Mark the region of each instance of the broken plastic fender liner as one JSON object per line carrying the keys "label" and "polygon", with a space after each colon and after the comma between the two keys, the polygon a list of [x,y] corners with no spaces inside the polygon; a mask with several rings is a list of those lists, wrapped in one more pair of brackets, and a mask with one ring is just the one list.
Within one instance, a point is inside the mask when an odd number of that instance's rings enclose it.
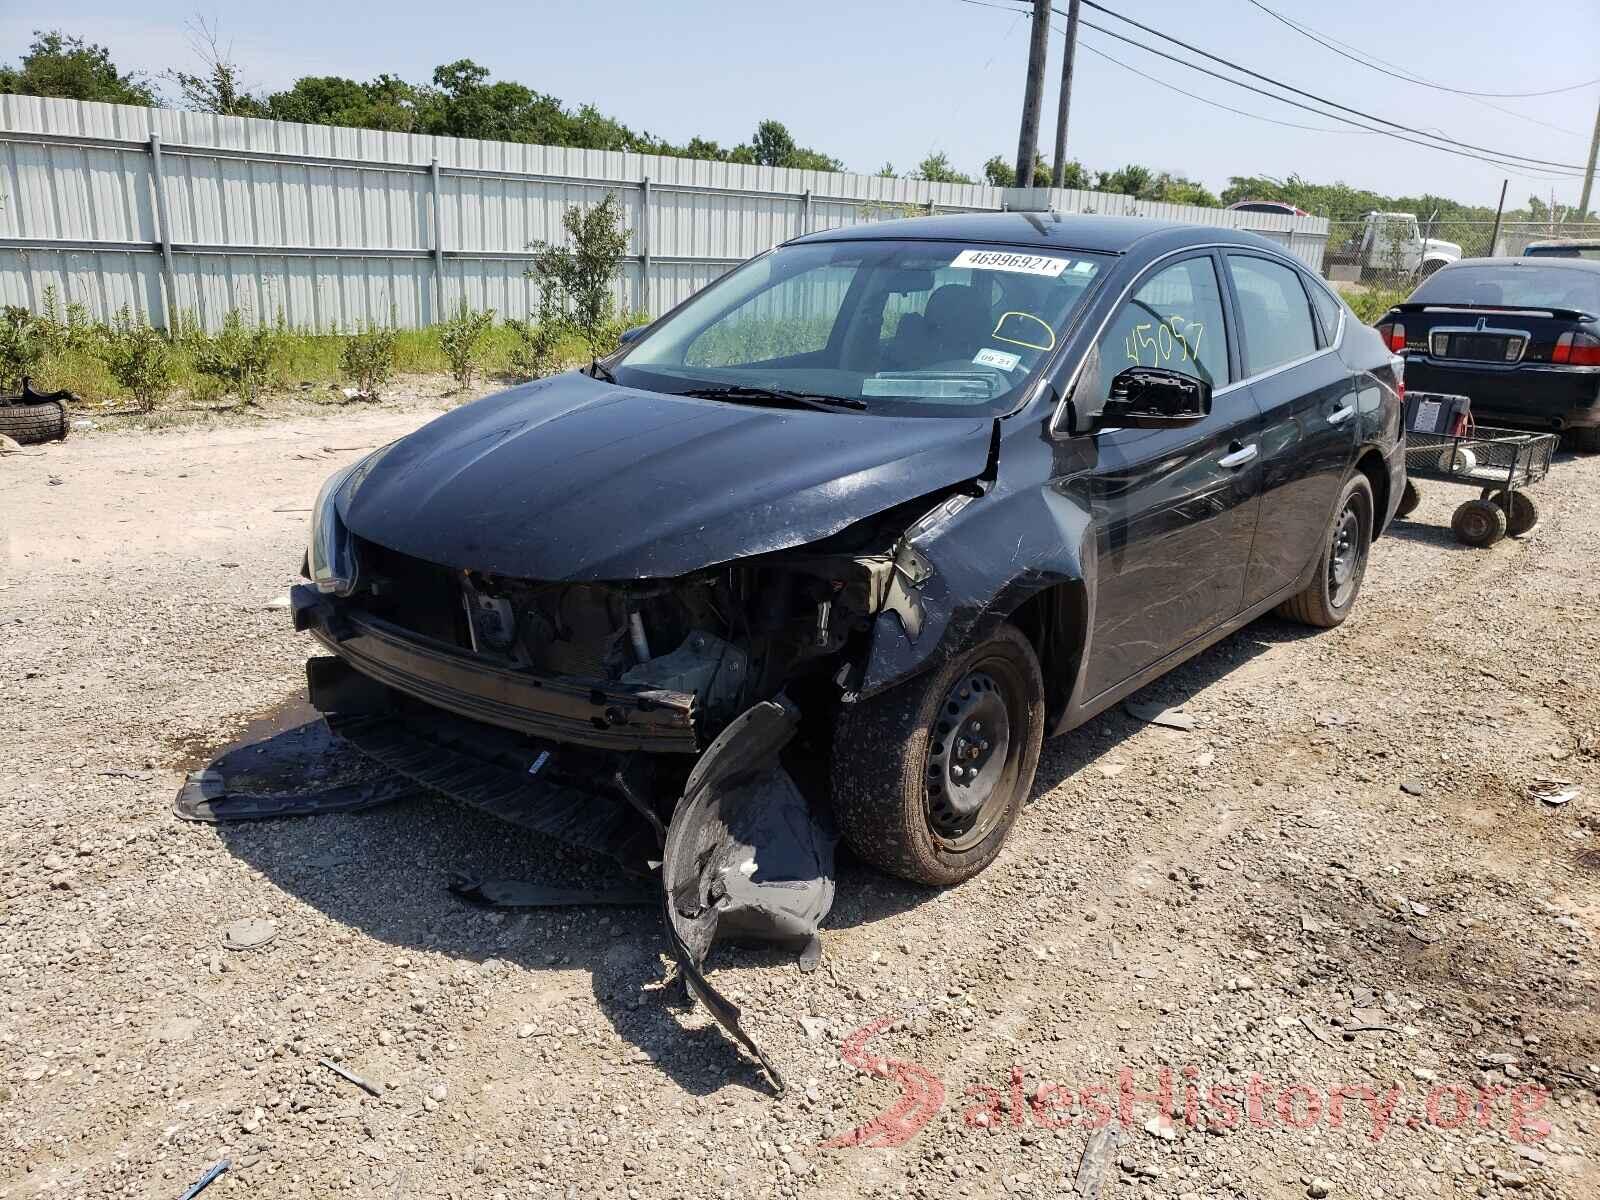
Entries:
{"label": "broken plastic fender liner", "polygon": [[729,1034],[757,1058],[781,1095],[786,1086],[780,1074],[740,1025],[740,1010],[710,986],[702,971],[708,949],[718,936],[783,943],[812,958],[816,953],[818,926],[830,909],[834,894],[833,866],[834,832],[819,823],[778,757],[798,726],[799,711],[782,696],[747,708],[725,728],[695,765],[669,826],[662,862],[663,902],[668,938],[688,986]]}

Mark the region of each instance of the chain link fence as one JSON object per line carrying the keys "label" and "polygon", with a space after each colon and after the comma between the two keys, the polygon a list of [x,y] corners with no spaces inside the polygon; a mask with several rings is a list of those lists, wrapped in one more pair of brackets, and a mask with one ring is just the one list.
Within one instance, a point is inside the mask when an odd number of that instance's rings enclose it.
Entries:
{"label": "chain link fence", "polygon": [[1338,284],[1381,290],[1408,292],[1440,266],[1460,258],[1522,255],[1527,246],[1535,242],[1580,240],[1600,243],[1600,222],[1502,221],[1497,235],[1494,221],[1421,220],[1410,214],[1384,212],[1358,220],[1332,221],[1323,264],[1323,276]]}

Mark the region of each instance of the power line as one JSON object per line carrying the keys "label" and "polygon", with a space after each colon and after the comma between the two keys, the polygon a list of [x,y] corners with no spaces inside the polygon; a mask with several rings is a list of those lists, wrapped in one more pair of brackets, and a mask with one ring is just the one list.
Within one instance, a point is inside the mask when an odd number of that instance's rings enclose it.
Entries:
{"label": "power line", "polygon": [[1363,131],[1355,129],[1339,129],[1322,126],[1313,126],[1277,119],[1235,108],[1189,91],[1142,71],[1086,42],[1080,41],[1080,47],[1141,77],[1177,93],[1228,112],[1272,124],[1305,131],[1340,134],[1357,134]]}
{"label": "power line", "polygon": [[[1334,112],[1328,112],[1229,77],[1085,20],[1083,24],[1116,39],[1211,77],[1291,106],[1374,133],[1429,149],[1487,163],[1511,170],[1522,178],[1545,179],[1568,179],[1577,177],[1577,172],[1563,171],[1554,173],[1530,172],[1526,164],[1428,142],[1386,129],[1373,127]],[[1441,136],[1418,131],[1428,138]]]}
{"label": "power line", "polygon": [[1548,90],[1517,93],[1481,92],[1457,88],[1431,81],[1405,72],[1388,70],[1374,63],[1393,65],[1374,55],[1320,33],[1308,26],[1304,26],[1258,0],[1247,0],[1254,6],[1290,28],[1337,54],[1380,73],[1418,85],[1467,97],[1506,99],[1537,98],[1584,89],[1600,83],[1600,78]]}
{"label": "power line", "polygon": [[[1498,166],[1525,180],[1551,181],[1578,178],[1584,169],[1575,165],[1535,159],[1465,143],[1442,134],[1409,127],[1356,110],[1268,77],[1113,12],[1092,0],[1080,2],[1244,74],[1331,107],[1375,120],[1391,128],[1376,128],[1335,112],[1326,111],[1218,72],[1079,17],[1080,23],[1108,36],[1202,74],[1265,97],[1369,133],[1375,133],[1416,146]],[[1016,13],[1015,5],[998,3],[992,0],[960,0],[968,4]],[[1551,166],[1557,170],[1529,170],[1529,163]],[[1426,142],[1404,134],[1411,133],[1436,140]]]}
{"label": "power line", "polygon": [[[1580,172],[1584,169],[1581,165],[1534,158],[1471,143],[1401,124],[1323,97],[1265,75],[1113,11],[1094,0],[1081,0],[1085,5],[1228,68],[1286,91],[1393,129],[1448,143],[1453,146],[1493,156],[1497,165],[1506,165],[1503,160],[1513,160],[1541,167]],[[1149,52],[1159,54],[1192,69],[1206,71],[1197,65],[1155,49],[1109,29],[1084,21],[1085,25]],[[1318,112],[1323,116],[1352,123],[1337,114]],[[1241,87],[1250,86],[1217,74],[1217,77]],[[1268,92],[1261,93],[1286,103],[1296,103]]]}

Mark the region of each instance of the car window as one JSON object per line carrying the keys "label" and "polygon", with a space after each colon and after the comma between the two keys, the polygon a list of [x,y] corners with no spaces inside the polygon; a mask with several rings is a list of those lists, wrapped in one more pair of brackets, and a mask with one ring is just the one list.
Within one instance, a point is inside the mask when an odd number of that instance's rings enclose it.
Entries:
{"label": "car window", "polygon": [[746,299],[689,342],[683,358],[686,365],[702,367],[727,367],[821,350],[828,344],[842,299],[854,277],[853,269],[821,263],[812,269],[801,271]]}
{"label": "car window", "polygon": [[1305,284],[1314,306],[1321,321],[1324,336],[1323,345],[1331,345],[1338,334],[1342,305],[1326,288],[1313,282]]}
{"label": "car window", "polygon": [[1172,370],[1220,387],[1228,381],[1228,349],[1220,290],[1212,257],[1203,255],[1165,267],[1141,283],[1107,324],[1094,349],[1083,386],[1090,389],[1086,394],[1102,401],[1109,395],[1111,382],[1119,372],[1134,366],[1158,367]]}
{"label": "car window", "polygon": [[898,415],[964,415],[1007,412],[1017,404],[1030,379],[1044,366],[1110,260],[1106,255],[1049,249],[887,239],[793,244],[777,248],[725,276],[654,326],[611,367],[621,385],[663,392],[704,395],[734,403],[760,400],[759,391],[847,401],[857,410]]}
{"label": "car window", "polygon": [[1314,353],[1318,348],[1310,304],[1298,274],[1293,268],[1256,256],[1229,254],[1228,262],[1239,303],[1239,313],[1247,376],[1254,375]]}
{"label": "car window", "polygon": [[1487,307],[1502,306],[1532,308],[1548,306],[1600,313],[1600,274],[1560,259],[1530,257],[1496,262],[1471,262],[1445,267],[1425,280],[1408,299],[1412,302],[1433,305],[1463,304]]}

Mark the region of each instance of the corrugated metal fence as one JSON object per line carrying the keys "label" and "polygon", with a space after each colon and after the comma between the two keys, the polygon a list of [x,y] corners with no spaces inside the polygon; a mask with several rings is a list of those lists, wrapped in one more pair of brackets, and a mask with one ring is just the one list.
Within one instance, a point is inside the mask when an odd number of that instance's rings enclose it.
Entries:
{"label": "corrugated metal fence", "polygon": [[[618,193],[631,241],[616,299],[628,309],[660,314],[753,254],[801,233],[923,212],[987,211],[1019,206],[1020,195],[991,187],[751,166],[647,155],[388,133],[133,107],[0,95],[0,302],[39,310],[47,287],[102,320],[126,305],[163,327],[174,313],[191,314],[213,330],[230,309],[319,331],[393,322],[405,328],[431,324],[461,301],[516,317],[533,309],[537,291],[526,275],[530,243],[563,240],[561,213]],[[1283,244],[1313,267],[1320,267],[1328,221],[1155,203],[1104,193],[1052,190],[1048,206],[1060,211],[1152,216],[1251,229]]]}

